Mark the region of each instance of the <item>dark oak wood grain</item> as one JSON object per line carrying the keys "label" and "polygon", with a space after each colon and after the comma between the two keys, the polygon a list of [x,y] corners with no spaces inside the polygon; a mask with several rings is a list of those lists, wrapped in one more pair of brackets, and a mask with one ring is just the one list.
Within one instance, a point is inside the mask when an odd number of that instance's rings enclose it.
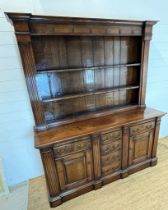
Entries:
{"label": "dark oak wood grain", "polygon": [[122,178],[150,166],[157,165],[157,145],[161,118],[165,113],[146,107],[145,101],[149,47],[152,36],[152,28],[156,21],[116,20],[93,18],[54,17],[33,15],[28,13],[6,13],[13,22],[23,64],[27,86],[35,119],[35,145],[40,151],[45,173],[51,207],[58,206],[63,202],[116,180]]}

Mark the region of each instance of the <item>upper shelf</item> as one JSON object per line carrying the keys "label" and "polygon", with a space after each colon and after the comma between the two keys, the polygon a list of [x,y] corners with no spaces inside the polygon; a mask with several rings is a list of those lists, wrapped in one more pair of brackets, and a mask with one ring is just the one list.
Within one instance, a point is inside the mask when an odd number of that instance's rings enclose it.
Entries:
{"label": "upper shelf", "polygon": [[66,72],[75,71],[90,70],[96,70],[110,68],[125,67],[134,67],[139,66],[142,64],[140,63],[134,63],[130,64],[121,64],[113,65],[97,66],[88,67],[72,68],[59,69],[51,68],[38,68],[37,66],[36,70],[38,74],[48,73],[57,72]]}
{"label": "upper shelf", "polygon": [[53,98],[42,99],[42,101],[46,103],[54,101],[58,101],[63,100],[72,99],[80,97],[92,95],[97,94],[101,94],[111,92],[117,90],[126,90],[137,89],[140,87],[137,85],[133,86],[122,86],[110,88],[102,89],[100,90],[87,92],[75,94],[69,94],[61,96],[60,96]]}

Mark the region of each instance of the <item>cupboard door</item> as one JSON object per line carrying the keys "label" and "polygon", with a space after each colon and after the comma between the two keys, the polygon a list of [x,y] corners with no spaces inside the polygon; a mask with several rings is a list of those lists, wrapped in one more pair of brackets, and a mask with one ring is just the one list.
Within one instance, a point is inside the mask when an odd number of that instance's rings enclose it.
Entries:
{"label": "cupboard door", "polygon": [[[154,136],[153,125],[152,127],[151,125],[149,130],[147,129],[145,130],[143,129],[145,124],[142,125],[141,124],[139,129],[137,125],[137,127],[138,133],[134,132],[134,135],[130,135],[129,150],[129,166],[142,162],[150,158],[151,157],[152,149],[152,145]],[[138,132],[142,129],[145,132]]]}
{"label": "cupboard door", "polygon": [[[59,177],[60,187],[62,191],[71,189],[85,184],[93,180],[93,164],[91,147],[89,148],[88,146],[88,149],[82,151],[80,150],[78,151],[65,156],[59,157],[61,158],[56,158],[56,164],[58,176]],[[90,142],[87,143],[90,144]]]}

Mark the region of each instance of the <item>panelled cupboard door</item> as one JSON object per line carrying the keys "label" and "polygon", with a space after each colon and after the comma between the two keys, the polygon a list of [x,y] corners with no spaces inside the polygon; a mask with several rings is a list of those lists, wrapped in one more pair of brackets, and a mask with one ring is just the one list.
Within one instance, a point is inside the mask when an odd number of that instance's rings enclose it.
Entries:
{"label": "panelled cupboard door", "polygon": [[64,148],[65,146],[65,151],[68,151],[68,145],[70,149],[75,148],[71,154],[65,154],[61,157],[55,159],[56,163],[56,166],[60,184],[60,187],[62,191],[66,190],[70,190],[70,189],[81,186],[93,180],[93,166],[92,151],[90,145],[90,141],[88,141],[88,142],[84,140],[85,141],[78,142],[63,146]]}
{"label": "panelled cupboard door", "polygon": [[130,128],[130,132],[129,151],[129,166],[134,165],[132,164],[137,164],[146,160],[150,158],[151,157],[153,140],[154,136],[154,121],[150,121],[152,122],[149,122],[134,126]]}

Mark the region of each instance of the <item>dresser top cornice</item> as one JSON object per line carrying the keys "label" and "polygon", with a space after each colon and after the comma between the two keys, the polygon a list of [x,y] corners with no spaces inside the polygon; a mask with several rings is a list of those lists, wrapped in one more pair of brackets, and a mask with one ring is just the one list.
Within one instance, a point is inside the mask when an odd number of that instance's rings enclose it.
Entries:
{"label": "dresser top cornice", "polygon": [[16,22],[17,21],[24,21],[22,22],[28,21],[42,23],[42,22],[45,23],[49,22],[52,23],[65,23],[63,22],[70,23],[90,23],[107,24],[111,24],[131,25],[138,25],[140,26],[144,24],[144,23],[148,23],[149,25],[153,25],[157,23],[159,21],[153,20],[128,20],[116,19],[100,18],[96,18],[78,17],[58,16],[50,16],[38,15],[34,15],[30,13],[14,13],[6,12],[7,16]]}

